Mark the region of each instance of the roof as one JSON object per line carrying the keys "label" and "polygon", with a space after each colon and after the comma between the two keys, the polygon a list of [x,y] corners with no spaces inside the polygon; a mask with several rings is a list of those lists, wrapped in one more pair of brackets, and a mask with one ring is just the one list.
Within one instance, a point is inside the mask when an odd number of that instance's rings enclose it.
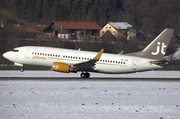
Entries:
{"label": "roof", "polygon": [[109,22],[110,25],[116,29],[127,29],[133,27],[133,26],[126,22]]}
{"label": "roof", "polygon": [[42,31],[48,27],[47,25],[38,25],[33,28],[37,29],[35,30]]}
{"label": "roof", "polygon": [[70,22],[58,21],[54,21],[54,25],[55,23],[59,28],[63,27],[63,29],[88,29],[95,30],[99,30],[102,28],[95,22]]}
{"label": "roof", "polygon": [[2,30],[8,32],[17,32],[30,33],[38,33],[38,32],[35,28],[29,27],[2,27]]}
{"label": "roof", "polygon": [[23,32],[34,33],[38,33],[40,31],[38,31],[34,28],[30,28],[26,27],[24,28],[20,28],[20,31]]}

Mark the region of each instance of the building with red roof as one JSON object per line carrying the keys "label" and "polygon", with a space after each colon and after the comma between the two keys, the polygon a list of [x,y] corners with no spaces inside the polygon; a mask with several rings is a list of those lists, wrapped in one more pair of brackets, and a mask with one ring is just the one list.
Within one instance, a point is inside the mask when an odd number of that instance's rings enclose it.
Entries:
{"label": "building with red roof", "polygon": [[9,36],[15,34],[21,37],[22,38],[55,38],[64,39],[83,40],[95,40],[99,39],[100,31],[101,27],[95,22],[72,22],[58,21],[54,21],[49,25],[38,25],[29,27],[29,26],[14,25],[12,26],[1,26],[0,29],[3,32],[10,35],[6,35]]}
{"label": "building with red roof", "polygon": [[99,39],[99,32],[101,28],[96,22],[71,22],[59,21],[55,21],[50,25],[53,30],[54,30],[56,35],[58,36],[63,35],[61,34],[62,32],[60,31],[67,30],[66,34],[63,34],[64,35],[68,35],[69,40],[70,39],[69,35],[72,36],[77,36],[75,37],[79,40],[92,40]]}

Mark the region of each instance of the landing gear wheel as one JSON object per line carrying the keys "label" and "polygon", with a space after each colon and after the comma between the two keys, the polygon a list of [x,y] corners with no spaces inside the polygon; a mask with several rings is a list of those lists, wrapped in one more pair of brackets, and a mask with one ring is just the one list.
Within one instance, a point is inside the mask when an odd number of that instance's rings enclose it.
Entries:
{"label": "landing gear wheel", "polygon": [[19,70],[22,72],[25,70],[22,68]]}
{"label": "landing gear wheel", "polygon": [[85,73],[81,73],[80,77],[81,75],[81,78],[85,78]]}
{"label": "landing gear wheel", "polygon": [[90,77],[90,74],[89,73],[85,73],[85,77],[88,78]]}
{"label": "landing gear wheel", "polygon": [[88,73],[81,73],[80,77],[81,75],[81,78],[89,78],[90,76],[90,74]]}

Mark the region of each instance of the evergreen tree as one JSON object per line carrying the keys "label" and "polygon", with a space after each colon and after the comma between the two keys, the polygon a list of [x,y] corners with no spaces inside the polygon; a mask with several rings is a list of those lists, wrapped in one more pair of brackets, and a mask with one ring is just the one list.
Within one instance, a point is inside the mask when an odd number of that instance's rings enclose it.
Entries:
{"label": "evergreen tree", "polygon": [[49,0],[43,0],[43,15],[45,20],[49,21],[51,19],[52,15],[51,11],[50,2]]}
{"label": "evergreen tree", "polygon": [[34,13],[34,20],[41,20],[43,17],[42,8],[43,4],[43,0],[36,0],[35,8]]}
{"label": "evergreen tree", "polygon": [[72,4],[72,9],[70,14],[71,20],[76,21],[80,18],[81,18],[82,14],[82,9],[83,11],[82,7],[83,9],[82,4],[82,0],[74,0]]}
{"label": "evergreen tree", "polygon": [[52,8],[52,19],[59,19],[60,17],[60,5],[59,0],[55,0]]}

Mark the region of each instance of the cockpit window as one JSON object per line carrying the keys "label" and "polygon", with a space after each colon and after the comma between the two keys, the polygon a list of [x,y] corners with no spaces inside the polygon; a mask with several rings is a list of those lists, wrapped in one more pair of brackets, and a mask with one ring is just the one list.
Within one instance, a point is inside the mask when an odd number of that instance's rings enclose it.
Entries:
{"label": "cockpit window", "polygon": [[13,49],[14,52],[18,52],[20,50]]}

